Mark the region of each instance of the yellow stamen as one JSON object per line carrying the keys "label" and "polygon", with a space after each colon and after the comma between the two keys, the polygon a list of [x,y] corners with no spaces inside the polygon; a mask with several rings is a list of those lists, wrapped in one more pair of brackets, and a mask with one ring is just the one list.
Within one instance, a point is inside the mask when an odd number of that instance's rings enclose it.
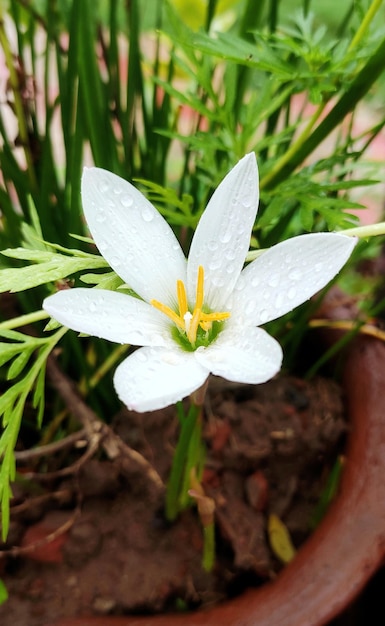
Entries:
{"label": "yellow stamen", "polygon": [[195,309],[202,309],[204,297],[204,270],[203,266],[199,266],[198,269],[197,285],[196,294],[196,300]]}
{"label": "yellow stamen", "polygon": [[169,317],[177,326],[183,330],[185,329],[185,325],[184,320],[179,317],[171,308],[166,305],[163,304],[156,300],[152,300],[151,299],[150,304],[163,313]]}
{"label": "yellow stamen", "polygon": [[187,334],[188,339],[192,345],[194,345],[196,341],[197,332],[200,321],[201,311],[199,308],[195,308],[192,317],[190,321],[189,328]]}
{"label": "yellow stamen", "polygon": [[213,313],[201,313],[201,321],[204,322],[223,321],[221,320],[227,319],[231,316],[231,312],[215,312]]}
{"label": "yellow stamen", "polygon": [[185,315],[188,311],[188,307],[186,291],[185,286],[182,280],[178,280],[177,283],[177,294],[179,309],[179,313],[181,318],[184,318]]}

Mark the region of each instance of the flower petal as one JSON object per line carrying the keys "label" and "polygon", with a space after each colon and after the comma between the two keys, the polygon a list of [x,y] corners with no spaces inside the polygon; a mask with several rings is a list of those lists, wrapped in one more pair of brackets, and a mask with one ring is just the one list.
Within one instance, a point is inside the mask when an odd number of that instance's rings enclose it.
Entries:
{"label": "flower petal", "polygon": [[242,269],[250,243],[251,233],[258,207],[259,196],[258,181],[258,170],[254,152],[243,157],[239,162],[226,176],[215,191],[202,215],[193,238],[188,259],[187,280],[189,298],[191,302],[195,302],[195,292],[199,265],[204,266],[205,276],[205,303],[213,310],[221,310],[232,291]]}
{"label": "flower petal", "polygon": [[279,317],[306,301],[329,282],[341,269],[348,259],[356,243],[357,239],[337,233],[316,233],[302,235],[289,239],[270,248],[243,270],[234,291],[230,319],[236,323],[254,324],[259,325]]}
{"label": "flower petal", "polygon": [[282,349],[278,342],[262,329],[257,327],[242,327],[232,326],[223,331],[214,342],[207,348],[198,348],[195,353],[197,360],[214,374],[221,376],[231,381],[252,384],[262,383],[270,379],[280,370],[282,361]]}
{"label": "flower petal", "polygon": [[108,171],[97,168],[85,168],[82,179],[82,191],[83,207],[88,226],[101,253],[112,267],[127,283],[133,290],[146,300],[156,299],[171,306],[176,306],[176,283],[178,279],[186,280],[186,260],[179,244],[172,230],[160,214],[146,198],[131,184]]}
{"label": "flower petal", "polygon": [[121,363],[114,374],[114,385],[119,398],[131,409],[141,412],[159,409],[175,403],[191,393],[204,383],[209,374],[208,370],[196,361],[192,352],[185,352],[177,348],[171,349],[145,347],[136,351]]}
{"label": "flower petal", "polygon": [[171,340],[166,318],[153,307],[145,302],[131,296],[113,291],[85,288],[76,288],[60,291],[44,300],[43,307],[52,317],[67,327],[79,332],[124,344],[166,346]]}

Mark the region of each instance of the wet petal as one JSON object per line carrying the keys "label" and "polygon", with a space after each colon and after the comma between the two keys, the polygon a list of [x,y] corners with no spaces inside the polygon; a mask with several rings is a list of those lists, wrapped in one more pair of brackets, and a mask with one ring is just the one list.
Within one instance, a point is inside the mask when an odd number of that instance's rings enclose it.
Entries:
{"label": "wet petal", "polygon": [[212,310],[219,310],[223,307],[232,291],[244,264],[246,254],[249,248],[251,233],[257,212],[259,196],[258,181],[258,169],[254,153],[250,153],[243,158],[227,175],[215,191],[202,215],[193,238],[189,255],[187,274],[189,301],[195,301],[195,294],[198,266],[203,265],[205,273],[205,302]]}
{"label": "wet petal", "polygon": [[315,233],[294,237],[274,246],[264,253],[244,269],[234,290],[231,319],[235,321],[259,325],[279,317],[303,303],[320,290],[339,272],[350,256],[357,240],[354,238],[335,233]]}
{"label": "wet petal", "polygon": [[222,331],[214,343],[207,348],[198,348],[195,353],[197,360],[214,374],[221,376],[231,381],[252,384],[262,383],[270,379],[280,370],[282,361],[282,349],[278,342],[259,327],[237,327],[233,326],[226,330]]}
{"label": "wet petal", "polygon": [[150,305],[136,298],[118,292],[99,289],[77,288],[60,291],[44,300],[43,307],[51,316],[65,326],[79,332],[124,344],[165,346],[171,341],[170,333],[165,316],[160,313]]}
{"label": "wet petal", "polygon": [[82,190],[83,208],[88,225],[100,252],[119,276],[123,278],[129,286],[145,300],[156,299],[171,306],[176,306],[176,281],[180,279],[185,280],[186,270],[186,261],[179,244],[172,230],[160,214],[146,198],[131,184],[108,171],[97,168],[85,168],[82,179]]}
{"label": "wet petal", "polygon": [[209,371],[195,360],[194,353],[181,351],[177,348],[173,349],[155,348],[146,347],[136,351],[121,363],[114,374],[114,383],[117,394],[122,401],[128,408],[141,412],[161,409],[182,399],[201,386],[209,375]]}

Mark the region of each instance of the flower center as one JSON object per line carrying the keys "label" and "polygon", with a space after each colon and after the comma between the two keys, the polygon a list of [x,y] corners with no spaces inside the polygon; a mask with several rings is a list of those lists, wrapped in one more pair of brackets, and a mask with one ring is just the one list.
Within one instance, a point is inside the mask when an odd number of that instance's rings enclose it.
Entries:
{"label": "flower center", "polygon": [[178,305],[178,313],[166,305],[154,299],[150,301],[150,304],[169,317],[182,334],[186,337],[189,343],[193,348],[197,347],[197,340],[200,345],[207,345],[213,338],[210,334],[213,329],[213,324],[217,322],[222,322],[231,316],[229,312],[214,312],[208,311],[204,304],[204,267],[199,265],[198,270],[195,305],[192,312],[189,310],[185,285],[182,280],[178,280],[176,286]]}

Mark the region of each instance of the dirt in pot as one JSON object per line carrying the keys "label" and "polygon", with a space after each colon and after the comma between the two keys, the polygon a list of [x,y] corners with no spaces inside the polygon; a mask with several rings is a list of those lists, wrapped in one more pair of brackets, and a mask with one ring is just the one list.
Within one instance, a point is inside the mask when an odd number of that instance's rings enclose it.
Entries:
{"label": "dirt in pot", "polygon": [[[85,452],[80,438],[68,449],[20,466],[25,478],[14,485],[11,528],[0,565],[2,577],[10,597],[0,608],[0,623],[4,626],[39,626],[61,616],[143,613],[183,610],[208,606],[274,578],[283,565],[271,549],[267,531],[269,518],[274,515],[285,524],[297,548],[310,534],[328,478],[343,445],[347,427],[340,388],[333,382],[320,378],[307,382],[292,377],[281,376],[260,386],[234,385],[212,378],[206,400],[204,435],[208,453],[203,480],[204,491],[215,500],[217,557],[214,569],[209,573],[202,569],[202,529],[195,508],[187,509],[172,525],[165,520],[163,512],[164,491],[146,470],[142,469],[117,446],[115,455],[110,449],[109,459],[100,449]],[[173,407],[160,411],[140,415],[124,409],[113,419],[113,430],[129,447],[138,451],[166,482],[178,429],[175,411]]]}

